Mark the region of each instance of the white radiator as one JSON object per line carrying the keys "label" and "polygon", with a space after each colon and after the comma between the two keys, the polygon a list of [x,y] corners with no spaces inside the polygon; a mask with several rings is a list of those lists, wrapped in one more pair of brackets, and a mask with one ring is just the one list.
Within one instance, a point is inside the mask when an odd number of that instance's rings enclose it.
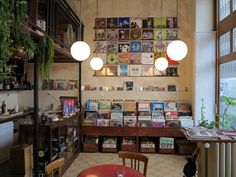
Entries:
{"label": "white radiator", "polygon": [[236,177],[236,143],[216,143],[212,142],[209,149],[204,148],[204,143],[197,143],[200,148],[200,154],[198,158],[198,177]]}

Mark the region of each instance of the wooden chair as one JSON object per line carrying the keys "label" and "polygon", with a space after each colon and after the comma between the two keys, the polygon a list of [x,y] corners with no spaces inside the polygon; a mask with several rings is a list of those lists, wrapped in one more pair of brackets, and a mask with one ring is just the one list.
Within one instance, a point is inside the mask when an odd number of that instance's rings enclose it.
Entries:
{"label": "wooden chair", "polygon": [[143,162],[143,175],[146,176],[147,170],[148,161],[148,157],[146,157],[146,156],[139,153],[132,152],[120,151],[119,150],[119,154],[118,152],[120,159],[121,157],[123,161],[123,165],[126,166],[126,159],[130,159],[130,163],[131,167],[132,168],[138,171],[140,170],[141,163],[139,162]]}
{"label": "wooden chair", "polygon": [[58,171],[58,176],[56,177],[62,177],[62,168],[64,165],[64,158],[59,158],[61,159],[58,159],[54,161],[53,161],[46,166],[45,168],[45,172],[47,177],[54,177],[54,174],[57,169]]}

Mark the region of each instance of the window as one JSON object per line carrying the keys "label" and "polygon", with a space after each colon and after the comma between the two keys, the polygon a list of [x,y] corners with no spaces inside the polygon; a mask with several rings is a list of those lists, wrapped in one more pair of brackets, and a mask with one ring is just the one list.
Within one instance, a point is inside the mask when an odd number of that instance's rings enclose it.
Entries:
{"label": "window", "polygon": [[[217,49],[218,53],[218,64],[217,68],[219,81],[218,79],[217,83],[217,87],[219,92],[218,97],[217,103],[219,110],[217,113],[220,117],[220,122],[223,122],[225,120],[230,122],[230,128],[236,128],[236,106],[229,109],[226,105],[224,100],[222,100],[223,96],[234,98],[236,98],[236,26],[235,24],[236,18],[234,14],[236,9],[236,0],[218,0],[218,10],[215,11],[220,14],[217,14],[219,18],[218,25],[219,32],[217,33],[218,43]],[[227,108],[226,115],[225,113],[226,107]]]}
{"label": "window", "polygon": [[222,20],[230,14],[230,0],[220,0],[219,3],[219,14],[220,22]]}
{"label": "window", "polygon": [[220,39],[220,56],[223,56],[230,53],[230,32],[227,32],[227,33],[221,36]]}
{"label": "window", "polygon": [[[233,31],[233,50],[235,53],[236,49],[236,28],[234,28]],[[235,1],[236,3],[236,0]]]}
{"label": "window", "polygon": [[[229,97],[236,98],[236,60],[234,61],[228,62],[220,65],[220,96],[225,96]],[[230,126],[236,128],[236,106],[231,107],[233,108],[228,108],[226,113],[224,116],[224,113],[226,109],[226,104],[221,99],[220,104],[220,109],[221,121],[226,120],[227,120],[230,122]]]}
{"label": "window", "polygon": [[235,11],[236,9],[236,0],[234,0],[233,5],[233,11]]}

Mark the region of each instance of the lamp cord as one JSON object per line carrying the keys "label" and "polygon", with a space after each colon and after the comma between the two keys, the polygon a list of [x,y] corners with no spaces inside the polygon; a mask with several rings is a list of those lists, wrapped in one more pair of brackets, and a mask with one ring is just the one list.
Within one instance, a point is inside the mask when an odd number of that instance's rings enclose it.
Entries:
{"label": "lamp cord", "polygon": [[80,0],[80,41],[82,41],[82,0]]}
{"label": "lamp cord", "polygon": [[[96,0],[96,17],[98,21],[98,0]],[[96,58],[98,55],[97,49],[96,48]],[[96,46],[97,44],[97,35],[96,37]],[[96,28],[96,30],[97,30],[97,29]]]}
{"label": "lamp cord", "polygon": [[176,2],[177,6],[176,4],[177,10],[177,33],[176,37],[178,41],[178,34],[179,30],[178,32],[179,28],[178,29],[179,25],[178,27],[179,21],[179,9],[178,11],[179,4],[179,0],[177,0],[177,4]]}

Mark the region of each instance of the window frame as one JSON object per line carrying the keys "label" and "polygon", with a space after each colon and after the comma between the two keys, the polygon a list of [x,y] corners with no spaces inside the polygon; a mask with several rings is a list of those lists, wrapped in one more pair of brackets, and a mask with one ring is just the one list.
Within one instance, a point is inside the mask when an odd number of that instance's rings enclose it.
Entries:
{"label": "window frame", "polygon": [[[219,114],[220,102],[220,68],[221,64],[227,63],[232,61],[236,61],[236,51],[233,51],[233,29],[236,28],[236,8],[235,10],[233,9],[234,3],[235,0],[230,0],[230,14],[226,17],[220,21],[220,12],[219,14],[220,9],[219,8],[220,0],[217,0],[216,3],[215,7],[216,11],[216,22],[217,38],[216,47],[217,51],[216,64],[216,94],[215,96],[216,100],[216,104],[217,108],[216,113]],[[220,37],[228,32],[230,32],[230,53],[222,56],[220,56]],[[217,118],[216,116],[216,121],[220,121]]]}

